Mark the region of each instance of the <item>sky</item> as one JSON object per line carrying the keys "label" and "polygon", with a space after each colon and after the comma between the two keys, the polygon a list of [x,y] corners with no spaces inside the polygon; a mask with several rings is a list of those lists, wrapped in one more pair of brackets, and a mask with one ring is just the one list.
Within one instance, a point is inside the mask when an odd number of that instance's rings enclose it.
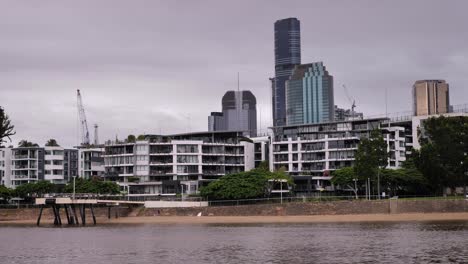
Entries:
{"label": "sky", "polygon": [[274,76],[274,44],[273,25],[276,20],[296,16],[301,22],[302,63],[323,61],[330,74],[334,76],[335,105],[349,108],[350,104],[341,85],[346,85],[357,106],[356,110],[370,116],[385,114],[386,110],[390,113],[403,113],[412,110],[411,87],[418,79],[445,79],[450,85],[451,105],[468,104],[468,15],[468,1],[394,0],[375,1],[371,0],[281,1],[274,0],[198,1],[180,0],[152,1],[87,0],[73,1],[43,1],[0,0],[0,104],[10,117],[17,133],[12,139],[14,145],[23,138],[43,145],[49,138],[54,138],[64,147],[74,146],[81,140],[78,133],[77,88],[81,91],[90,133],[93,140],[93,124],[99,124],[99,142],[109,139],[123,139],[129,134],[168,134],[207,130],[207,116],[213,111],[221,111],[221,99],[226,91],[237,89],[237,72],[240,76],[240,89],[250,90],[256,95],[259,126],[263,131],[271,125],[271,90],[269,78]]}

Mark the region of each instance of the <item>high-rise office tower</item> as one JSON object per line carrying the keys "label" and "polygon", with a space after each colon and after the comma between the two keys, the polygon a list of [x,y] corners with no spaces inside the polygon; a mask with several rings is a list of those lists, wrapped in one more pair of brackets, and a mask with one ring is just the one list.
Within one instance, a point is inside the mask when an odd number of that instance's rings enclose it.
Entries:
{"label": "high-rise office tower", "polygon": [[225,127],[224,116],[222,112],[211,112],[210,116],[208,116],[208,131],[225,131],[226,129]]}
{"label": "high-rise office tower", "polygon": [[450,109],[449,94],[449,85],[443,80],[417,80],[413,86],[413,103],[414,115],[418,116],[421,115],[430,115],[435,114],[448,113]]}
{"label": "high-rise office tower", "polygon": [[222,99],[222,112],[212,112],[208,119],[208,131],[244,131],[244,134],[252,137],[256,136],[257,130],[256,105],[256,99],[251,91],[227,91]]}
{"label": "high-rise office tower", "polygon": [[287,125],[295,125],[328,122],[334,120],[334,105],[333,82],[333,77],[328,72],[322,62],[298,65],[294,69],[292,75],[286,83],[286,96],[287,118]]}
{"label": "high-rise office tower", "polygon": [[300,28],[300,21],[296,18],[287,18],[275,22],[274,26],[275,48],[275,77],[273,82],[272,80],[273,90],[273,100],[272,104],[273,110],[273,126],[281,126],[286,124],[286,110],[285,87],[285,83],[290,77],[295,65],[301,64]]}

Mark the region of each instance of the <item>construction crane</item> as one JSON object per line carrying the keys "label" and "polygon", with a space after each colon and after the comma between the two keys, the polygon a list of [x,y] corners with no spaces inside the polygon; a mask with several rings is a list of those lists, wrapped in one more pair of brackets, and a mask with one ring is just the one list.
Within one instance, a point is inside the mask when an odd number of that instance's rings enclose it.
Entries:
{"label": "construction crane", "polygon": [[355,116],[355,112],[354,110],[356,106],[355,101],[349,94],[347,87],[343,84],[342,86],[343,86],[345,93],[346,96],[348,100],[351,104],[351,117],[354,118]]}
{"label": "construction crane", "polygon": [[88,127],[86,117],[84,108],[82,102],[81,94],[79,88],[77,91],[77,103],[78,113],[80,121],[82,141],[81,144],[84,145],[88,145],[90,144],[90,140]]}

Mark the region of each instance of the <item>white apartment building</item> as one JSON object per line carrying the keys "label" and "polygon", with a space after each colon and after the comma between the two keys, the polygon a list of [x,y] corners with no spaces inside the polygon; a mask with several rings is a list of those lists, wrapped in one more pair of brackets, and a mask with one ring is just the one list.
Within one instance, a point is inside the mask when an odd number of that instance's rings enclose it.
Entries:
{"label": "white apartment building", "polygon": [[22,184],[34,182],[44,179],[44,148],[38,147],[20,147],[18,148],[12,148],[11,158],[10,177],[10,182],[5,185],[14,188]]}
{"label": "white apartment building", "polygon": [[354,120],[335,122],[279,127],[273,128],[274,133],[271,150],[272,152],[271,167],[274,171],[283,168],[292,176],[296,184],[295,189],[296,193],[317,191],[318,190],[333,191],[335,187],[331,186],[331,171],[353,165],[359,142],[362,137],[367,137],[372,130],[380,128],[388,145],[389,159],[389,168],[398,168],[405,159],[407,144],[406,131],[405,127],[392,127],[382,128],[382,123],[388,119],[381,118],[377,119]]}
{"label": "white apartment building", "polygon": [[254,143],[254,157],[255,169],[259,166],[261,162],[270,160],[270,147],[271,141],[269,136],[265,136],[261,137],[257,137],[251,138]]}
{"label": "white apartment building", "polygon": [[26,183],[30,183],[42,180],[46,180],[56,184],[64,184],[68,183],[72,176],[76,176],[78,171],[78,150],[74,149],[67,149],[57,146],[47,146],[45,147],[20,147],[16,148],[0,149],[0,168],[1,184],[13,188]]}
{"label": "white apartment building", "polygon": [[78,156],[78,163],[79,165],[78,176],[82,178],[88,179],[92,177],[102,177],[105,171],[103,155],[104,153],[104,148],[99,147],[89,148],[81,148],[81,146],[78,150],[79,155]]}
{"label": "white apartment building", "polygon": [[0,148],[0,185],[1,185],[9,186],[11,171],[10,173],[11,159],[11,148]]}
{"label": "white apartment building", "polygon": [[198,188],[224,175],[250,170],[254,168],[254,143],[243,137],[241,132],[202,132],[165,136],[147,136],[146,140],[134,142],[108,142],[105,147],[104,161],[106,170],[105,177],[117,181],[120,185],[130,189],[130,194],[135,196],[140,195],[174,195],[178,193],[189,194],[198,192]]}

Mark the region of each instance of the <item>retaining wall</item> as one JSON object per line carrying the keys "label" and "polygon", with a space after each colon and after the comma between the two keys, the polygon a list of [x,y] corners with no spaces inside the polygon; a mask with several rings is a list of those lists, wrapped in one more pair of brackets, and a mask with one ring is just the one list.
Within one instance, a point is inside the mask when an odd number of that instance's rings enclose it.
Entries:
{"label": "retaining wall", "polygon": [[[383,214],[414,213],[445,213],[468,212],[468,200],[444,200],[391,200],[369,201],[362,200],[352,201],[312,202],[296,202],[280,204],[265,204],[233,206],[192,207],[178,208],[147,208],[139,207],[135,208],[123,207],[119,209],[119,215],[124,217],[145,216],[194,216],[201,212],[205,216],[270,216],[293,215],[335,215],[358,214]],[[39,208],[29,208],[27,209],[0,209],[0,221],[11,220],[36,220],[39,213]],[[43,213],[42,221],[49,221],[53,219],[53,214],[51,208],[46,208]],[[107,208],[103,207],[95,208],[95,215],[98,217],[107,217]],[[87,218],[92,217],[88,207],[86,214]],[[115,217],[116,208],[112,208],[112,217]],[[62,208],[61,213],[64,217],[65,213]]]}
{"label": "retaining wall", "polygon": [[468,212],[468,200],[423,200],[419,201],[397,200],[391,200],[371,201],[360,200],[356,201],[311,202],[299,202],[279,204],[266,204],[252,205],[230,206],[219,206],[192,208],[146,208],[142,209],[134,215],[141,216],[155,216],[159,215],[166,216],[191,216],[196,215],[201,212],[202,215],[223,216],[266,216],[289,215],[334,215],[357,214],[422,213],[459,212]]}

